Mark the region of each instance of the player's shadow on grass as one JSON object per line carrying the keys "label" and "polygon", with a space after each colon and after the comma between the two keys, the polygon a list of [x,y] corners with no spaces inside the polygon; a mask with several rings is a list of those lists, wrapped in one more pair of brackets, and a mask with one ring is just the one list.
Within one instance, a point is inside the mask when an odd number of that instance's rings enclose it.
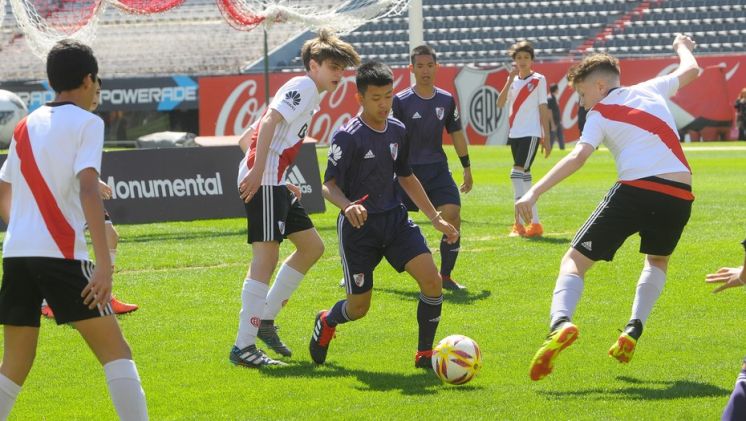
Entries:
{"label": "player's shadow on grass", "polygon": [[541,236],[543,237],[533,237],[525,238],[526,241],[536,242],[540,243],[559,244],[569,244],[571,241],[571,239],[565,238],[559,238],[547,237]]}
{"label": "player's shadow on grass", "polygon": [[[445,301],[454,304],[469,304],[487,299],[491,296],[491,291],[483,290],[478,292],[467,290],[451,291],[444,290],[443,292]],[[385,288],[375,287],[373,292],[395,295],[407,301],[415,301],[419,300],[420,292],[417,290],[409,290],[405,291],[391,288]]]}
{"label": "player's shadow on grass", "polygon": [[119,243],[139,243],[157,241],[191,240],[196,239],[204,239],[220,237],[246,237],[247,229],[242,230],[228,231],[214,231],[208,230],[183,232],[162,232],[150,234],[128,234],[119,239]]}
{"label": "player's shadow on grass", "polygon": [[563,392],[557,391],[546,391],[540,393],[560,399],[575,396],[586,396],[597,395],[601,398],[606,399],[612,398],[621,399],[646,400],[667,400],[683,398],[723,397],[729,395],[731,391],[714,385],[696,381],[684,380],[667,380],[659,381],[638,379],[626,376],[618,376],[617,380],[627,384],[619,388],[597,389],[589,389]]}
{"label": "player's shadow on grass", "polygon": [[[308,361],[291,362],[288,366],[262,370],[261,374],[272,377],[281,378],[331,378],[354,377],[362,384],[354,387],[361,391],[377,391],[386,392],[397,391],[404,395],[426,395],[431,396],[433,392],[447,387],[430,371],[412,368],[412,374],[407,374],[388,372],[381,372],[347,368],[328,362],[320,366]],[[480,386],[472,385],[463,385],[458,387],[448,387],[448,389],[466,392],[484,389]]]}

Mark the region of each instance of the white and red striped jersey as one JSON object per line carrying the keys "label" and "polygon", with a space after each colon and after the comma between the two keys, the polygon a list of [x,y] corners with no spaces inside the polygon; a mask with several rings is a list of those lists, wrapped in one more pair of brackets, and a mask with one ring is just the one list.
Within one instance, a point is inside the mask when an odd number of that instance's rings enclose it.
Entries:
{"label": "white and red striped jersey", "polygon": [[542,128],[541,117],[539,109],[539,104],[547,104],[547,86],[545,77],[539,73],[533,71],[530,75],[523,79],[516,77],[511,85],[509,93],[509,138],[534,137],[542,137]]}
{"label": "white and red striped jersey", "polygon": [[673,116],[666,103],[666,99],[675,93],[679,85],[678,77],[670,75],[652,79],[634,86],[615,88],[589,111],[582,135],[579,141],[597,147],[602,143],[610,150],[614,157],[618,173],[619,180],[634,180],[666,173],[691,172],[689,165],[683,152]]}
{"label": "white and red striped jersey", "polygon": [[9,223],[3,246],[3,257],[45,257],[88,260],[88,253],[84,233],[85,220],[79,195],[80,189],[78,175],[83,169],[91,168],[100,173],[104,133],[104,124],[101,118],[70,103],[56,103],[43,106],[32,112],[16,126],[6,162],[0,170],[0,179],[11,184],[12,196]]}
{"label": "white and red striped jersey", "polygon": [[[262,185],[285,185],[285,170],[294,160],[304,140],[311,118],[318,108],[321,98],[315,83],[309,76],[299,76],[288,81],[279,89],[270,104],[269,109],[274,109],[283,116],[284,121],[277,125],[271,142],[265,167],[262,178]],[[237,182],[240,183],[253,165],[256,152],[257,140],[261,122],[261,118],[251,126],[254,130],[249,148],[244,158],[239,165],[239,170]]]}

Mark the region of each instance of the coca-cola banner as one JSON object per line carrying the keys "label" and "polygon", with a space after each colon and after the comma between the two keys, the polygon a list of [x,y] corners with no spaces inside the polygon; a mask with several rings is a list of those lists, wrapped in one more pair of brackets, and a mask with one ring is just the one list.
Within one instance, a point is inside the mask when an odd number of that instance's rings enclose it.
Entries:
{"label": "coca-cola banner", "polygon": [[[744,56],[708,56],[699,58],[699,63],[705,70],[699,79],[670,99],[669,105],[681,130],[690,131],[725,130],[732,124],[733,114],[732,105],[741,89],[746,86],[746,61]],[[509,72],[503,67],[492,69],[443,66],[438,71],[436,85],[455,94],[460,108],[466,135],[471,144],[505,144],[507,139],[507,109],[497,109],[496,104],[497,97],[505,82]],[[207,136],[218,135],[238,135],[263,113],[265,106],[262,74],[200,78],[200,133]],[[354,74],[349,72],[335,92],[323,94],[319,112],[314,116],[308,135],[326,144],[334,130],[358,112],[360,107],[355,98]],[[561,122],[567,140],[571,141],[578,138],[577,120],[578,96],[568,85],[565,76],[571,62],[536,63],[534,69],[546,76],[548,84],[557,83]],[[629,85],[671,72],[679,61],[673,56],[669,58],[621,60],[622,84]],[[407,68],[395,69],[395,93],[409,85],[410,77]],[[290,73],[278,73],[270,76],[270,89],[273,93],[285,82],[298,74]]]}

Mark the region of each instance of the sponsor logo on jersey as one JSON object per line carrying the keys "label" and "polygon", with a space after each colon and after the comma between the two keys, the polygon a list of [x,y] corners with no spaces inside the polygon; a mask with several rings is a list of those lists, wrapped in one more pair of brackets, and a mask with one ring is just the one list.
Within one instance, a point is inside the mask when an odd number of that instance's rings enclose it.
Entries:
{"label": "sponsor logo on jersey", "polygon": [[342,151],[340,147],[336,144],[332,144],[329,149],[328,156],[329,161],[334,165],[336,166],[338,163],[339,159],[341,159],[342,155]]}
{"label": "sponsor logo on jersey", "polygon": [[442,121],[444,117],[445,111],[446,110],[442,107],[436,107],[435,110],[437,118]]}
{"label": "sponsor logo on jersey", "polygon": [[391,143],[390,146],[391,155],[393,160],[396,160],[398,156],[398,144],[396,143]]}
{"label": "sponsor logo on jersey", "polygon": [[290,91],[285,94],[284,102],[285,102],[293,108],[293,109],[299,105],[301,101],[301,96],[299,92],[297,91]]}

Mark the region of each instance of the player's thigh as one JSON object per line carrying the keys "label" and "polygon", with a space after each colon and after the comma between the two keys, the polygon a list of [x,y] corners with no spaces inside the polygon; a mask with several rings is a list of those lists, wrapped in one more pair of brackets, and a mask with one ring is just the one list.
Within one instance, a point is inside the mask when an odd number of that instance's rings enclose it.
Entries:
{"label": "player's thigh", "polygon": [[102,365],[115,360],[122,359],[132,359],[131,351],[129,346],[123,336],[118,323],[114,315],[90,319],[73,322],[73,325],[79,332]]}
{"label": "player's thigh", "polygon": [[423,253],[408,261],[405,267],[406,271],[415,279],[424,295],[431,297],[436,297],[442,294],[442,281],[432,257],[431,253]]}
{"label": "player's thigh", "polygon": [[460,207],[461,203],[459,190],[446,163],[444,162],[437,168],[437,174],[431,179],[429,184],[424,187],[428,196],[433,205],[440,210],[441,207],[447,205],[453,205]]}
{"label": "player's thigh", "polygon": [[290,200],[287,187],[283,186],[270,186],[262,185],[258,191],[248,203],[244,203],[245,212],[247,219],[248,243],[259,242],[270,242],[275,241],[281,244],[285,234],[286,222],[290,207]]}
{"label": "player's thigh", "polygon": [[373,288],[373,273],[375,268],[380,262],[383,256],[383,241],[380,235],[381,225],[379,215],[370,215],[364,224],[359,228],[354,228],[341,213],[338,217],[337,225],[340,256],[347,295],[357,295],[366,293]]}
{"label": "player's thigh", "polygon": [[673,253],[680,239],[684,229],[691,215],[692,201],[682,199],[655,192],[648,192],[646,203],[648,207],[643,226],[640,231],[641,242],[640,247],[640,252],[650,255],[661,256],[668,256]]}
{"label": "player's thigh", "polygon": [[249,273],[248,277],[259,282],[268,283],[277,265],[279,257],[279,243],[276,241],[255,241],[251,243],[252,251],[252,259],[250,265]]}
{"label": "player's thigh", "polygon": [[387,223],[384,255],[391,266],[400,273],[406,270],[406,265],[413,259],[423,254],[431,254],[424,237],[421,232],[420,228],[407,216],[406,212],[395,210],[389,213]]}
{"label": "player's thigh", "polygon": [[35,261],[30,258],[23,257],[3,258],[2,288],[0,286],[0,323],[7,325],[34,327],[38,328],[40,324],[40,309],[43,298],[43,294],[38,284],[38,278],[31,269],[35,266]]}
{"label": "player's thigh", "polygon": [[461,220],[460,217],[460,206],[455,204],[444,204],[437,207],[437,211],[441,212],[441,216],[448,222],[452,224],[457,229],[459,229]]}
{"label": "player's thigh", "polygon": [[0,372],[18,385],[23,384],[33,364],[37,349],[39,331],[39,327],[5,325],[3,328],[3,358],[0,367]]}

